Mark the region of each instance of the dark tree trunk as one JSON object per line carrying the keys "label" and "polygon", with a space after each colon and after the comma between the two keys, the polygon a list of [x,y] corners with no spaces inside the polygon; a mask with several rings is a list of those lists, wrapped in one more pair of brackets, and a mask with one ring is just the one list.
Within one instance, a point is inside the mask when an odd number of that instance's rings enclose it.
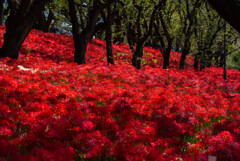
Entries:
{"label": "dark tree trunk", "polygon": [[224,65],[224,55],[221,51],[220,56],[220,58],[219,67],[223,67]]}
{"label": "dark tree trunk", "polygon": [[182,69],[184,69],[186,57],[189,53],[190,49],[190,42],[189,41],[190,37],[186,37],[185,39],[185,43],[183,48],[182,53],[180,60],[180,64],[179,68]]}
{"label": "dark tree trunk", "polygon": [[[159,17],[161,22],[164,33],[166,37],[167,41],[168,42],[167,47],[163,53],[163,59],[164,57],[163,65],[163,69],[167,69],[169,66],[170,56],[173,40],[173,38],[171,37],[166,24],[161,11],[159,13]],[[159,34],[160,36],[160,31]]]}
{"label": "dark tree trunk", "polygon": [[91,37],[91,34],[83,32],[79,35],[73,34],[74,43],[75,49],[74,58],[74,62],[76,62],[78,64],[85,64],[86,62],[85,56],[87,49],[88,42],[90,37]]}
{"label": "dark tree trunk", "polygon": [[48,0],[36,0],[32,2],[30,0],[28,1],[24,1],[18,5],[9,3],[11,11],[9,16],[6,21],[6,32],[4,35],[4,43],[0,51],[0,57],[9,57],[13,59],[18,59],[21,46],[27,36],[31,30],[33,26],[33,25],[36,21]]}
{"label": "dark tree trunk", "polygon": [[162,53],[164,53],[163,56],[164,59],[163,64],[163,69],[167,69],[169,67],[170,63],[170,56],[172,44],[171,42],[169,45],[168,43],[168,48]]}
{"label": "dark tree trunk", "polygon": [[218,68],[219,64],[219,55],[220,57],[219,52],[215,52],[214,54],[215,62],[215,66],[217,66]]}
{"label": "dark tree trunk", "polygon": [[72,29],[73,36],[75,49],[74,58],[74,62],[76,62],[79,64],[85,64],[86,62],[85,56],[87,48],[88,41],[91,36],[91,32],[90,34],[87,30],[89,29],[85,28],[85,30],[81,32],[83,33],[80,32],[80,25],[78,22],[77,12],[75,6],[76,8],[74,0],[68,0],[69,9],[69,13],[71,18],[72,26],[73,26]]}
{"label": "dark tree trunk", "polygon": [[216,55],[215,60],[216,60],[215,65],[216,66],[218,67],[219,65],[219,57],[217,56]]}
{"label": "dark tree trunk", "polygon": [[52,10],[50,10],[49,13],[48,20],[47,18],[46,28],[48,31],[49,32],[50,27],[51,23],[54,18],[54,14]]}
{"label": "dark tree trunk", "polygon": [[165,54],[167,53],[163,54],[163,59],[164,57],[163,64],[163,69],[167,69],[169,66],[169,64],[170,54]]}
{"label": "dark tree trunk", "polygon": [[121,11],[118,11],[116,15],[117,15],[115,20],[116,26],[115,33],[117,33],[116,37],[114,39],[114,43],[119,44],[123,43],[122,28],[122,15],[118,13]]}
{"label": "dark tree trunk", "polygon": [[26,24],[20,24],[20,22],[16,22],[19,24],[16,28],[16,25],[15,27],[16,21],[20,21],[12,17],[9,17],[7,21],[6,30],[6,32],[4,36],[4,43],[0,51],[1,57],[9,57],[13,59],[18,59],[21,46],[31,29],[30,25],[25,25],[31,23],[31,21],[26,22]]}
{"label": "dark tree trunk", "polygon": [[170,65],[170,57],[171,51],[173,40],[174,39],[169,37],[168,40],[168,45],[166,49],[163,53],[163,59],[164,57],[163,65],[163,69],[167,69]]}
{"label": "dark tree trunk", "polygon": [[159,49],[165,49],[166,47],[166,45],[163,37],[160,31],[159,32],[159,27],[160,25],[157,19],[158,24],[157,22],[157,24],[155,23],[154,22],[154,26],[156,34],[156,41],[160,42],[160,45],[157,45]]}
{"label": "dark tree trunk", "polygon": [[204,60],[208,60],[205,62],[206,67],[211,67],[212,66],[213,54],[210,50],[206,50],[206,57],[208,57]]}
{"label": "dark tree trunk", "polygon": [[189,18],[184,21],[190,20],[188,25],[185,21],[185,25],[184,29],[187,29],[183,31],[185,35],[184,45],[183,48],[181,57],[180,62],[179,68],[182,69],[184,69],[186,58],[186,57],[189,53],[191,45],[190,40],[191,37],[193,33],[194,29],[193,27],[195,22],[196,22],[197,14],[197,8],[199,8],[201,4],[201,2],[200,0],[196,0],[192,7],[192,10],[190,10],[190,8],[189,3],[186,3],[187,17]]}
{"label": "dark tree trunk", "polygon": [[[204,60],[203,59],[203,55],[201,55],[200,66],[200,71],[204,70],[203,69]],[[202,52],[201,54],[203,54]]]}
{"label": "dark tree trunk", "polygon": [[90,40],[93,33],[94,32],[97,21],[98,16],[100,13],[100,11],[93,12],[93,9],[90,14],[89,20],[89,24],[87,26],[82,32],[81,34],[75,33],[73,33],[73,35],[75,47],[74,62],[77,62],[79,64],[85,64],[86,62],[85,57],[87,49],[88,41]]}
{"label": "dark tree trunk", "polygon": [[177,35],[176,39],[176,43],[175,50],[176,52],[180,52],[180,43],[181,41],[179,37]]}
{"label": "dark tree trunk", "polygon": [[3,5],[5,1],[6,0],[0,0],[0,25],[3,25],[3,12],[4,8],[3,10]]}
{"label": "dark tree trunk", "polygon": [[216,9],[219,14],[234,28],[240,33],[240,1],[238,0],[207,0],[212,6],[215,10]]}
{"label": "dark tree trunk", "polygon": [[132,60],[132,65],[138,69],[141,69],[142,55],[143,57],[144,42],[146,41],[141,40],[140,39],[137,43],[135,52],[134,52]]}
{"label": "dark tree trunk", "polygon": [[35,25],[35,29],[41,30],[41,31],[45,32],[49,32],[50,27],[51,23],[54,18],[54,14],[51,9],[50,11],[49,9],[49,13],[48,17],[45,17],[45,16],[44,12],[42,12],[38,20]]}
{"label": "dark tree trunk", "polygon": [[163,51],[163,55],[162,53],[164,59],[163,62],[163,69],[167,69],[170,65],[170,58],[171,50],[172,46],[173,38],[170,38],[169,36],[168,41],[167,48]]}
{"label": "dark tree trunk", "polygon": [[107,60],[109,64],[114,64],[113,54],[112,49],[112,25],[111,6],[108,6],[107,8],[106,29],[106,40],[107,56]]}
{"label": "dark tree trunk", "polygon": [[137,23],[137,32],[138,38],[136,46],[136,50],[133,55],[132,61],[132,65],[138,69],[142,68],[141,67],[141,64],[143,55],[143,51],[145,43],[149,36],[151,35],[153,27],[153,23],[155,19],[155,15],[157,10],[160,8],[162,3],[158,3],[160,4],[155,5],[154,9],[151,14],[151,18],[149,23],[147,31],[146,30],[144,34],[142,34],[141,24],[140,22],[142,11],[142,6],[136,6],[136,7],[138,10],[138,15],[136,25]]}
{"label": "dark tree trunk", "polygon": [[101,22],[97,24],[95,28],[95,30],[92,36],[93,37],[94,36],[99,39],[104,39],[103,34],[106,28],[106,23],[105,22]]}
{"label": "dark tree trunk", "polygon": [[133,46],[135,41],[134,38],[136,37],[135,32],[135,31],[132,26],[132,23],[128,23],[127,26],[127,39],[131,52],[134,53],[135,51],[134,52],[134,47]]}
{"label": "dark tree trunk", "polygon": [[199,65],[199,53],[195,56],[194,63],[194,69],[198,69]]}
{"label": "dark tree trunk", "polygon": [[[160,45],[157,44],[159,49],[160,49],[163,57],[163,69],[167,69],[167,67],[168,67],[170,63],[169,62],[171,49],[170,47],[170,50],[167,50],[166,48],[166,44],[159,29],[160,23],[158,19],[157,20],[157,25],[155,22],[154,25],[156,34],[156,36],[157,34],[156,39],[159,43],[160,41]],[[169,51],[169,53],[167,52]]]}
{"label": "dark tree trunk", "polygon": [[97,0],[94,0],[93,5],[93,6],[89,8],[88,18],[88,22],[85,28],[80,32],[81,27],[78,21],[77,13],[76,11],[75,4],[74,0],[68,0],[69,10],[70,11],[69,13],[71,18],[72,26],[72,30],[74,42],[75,49],[74,58],[74,62],[78,63],[79,64],[84,64],[86,63],[86,59],[85,57],[87,49],[88,41],[92,38],[92,34],[94,33],[99,14],[101,13],[103,9],[109,6],[115,0],[111,0],[107,2],[104,4],[101,2]]}
{"label": "dark tree trunk", "polygon": [[183,69],[184,69],[186,58],[187,54],[188,56],[189,50],[190,49],[183,49],[180,61],[180,67],[178,68]]}

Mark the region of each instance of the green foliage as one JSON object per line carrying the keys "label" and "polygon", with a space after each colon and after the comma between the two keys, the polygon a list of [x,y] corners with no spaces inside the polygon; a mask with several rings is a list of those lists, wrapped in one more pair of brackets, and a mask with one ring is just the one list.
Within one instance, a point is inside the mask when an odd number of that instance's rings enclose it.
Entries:
{"label": "green foliage", "polygon": [[240,70],[240,51],[238,51],[230,55],[229,56],[227,60],[227,63],[228,67],[229,67]]}
{"label": "green foliage", "polygon": [[[196,9],[193,28],[193,36],[190,37],[190,53],[195,56],[199,53],[203,53],[204,62],[210,66],[217,62],[221,58],[215,54],[218,53],[222,53],[224,44],[224,32],[223,27],[224,21],[218,14],[206,1],[200,0],[200,7]],[[127,26],[131,22],[133,29],[133,31],[137,33],[136,25],[138,12],[138,7],[142,7],[142,12],[140,17],[141,31],[143,33],[148,30],[148,24],[154,7],[160,0],[118,0],[112,4],[112,16],[113,20],[112,25],[113,32],[112,34],[114,40],[119,38],[126,44]],[[159,16],[160,11],[167,28],[169,35],[173,40],[173,48],[179,47],[179,48],[183,49],[186,30],[188,25],[190,22],[187,9],[190,11],[194,9],[193,4],[198,0],[167,0],[156,14],[156,20],[153,22],[157,24],[165,45],[169,42],[164,32]],[[72,27],[69,12],[68,4],[67,0],[51,0],[51,2],[45,6],[45,14],[48,15],[50,10],[53,11],[55,18],[52,23],[55,28],[60,28],[66,31]],[[228,66],[233,68],[240,69],[239,60],[239,55],[240,51],[239,48],[239,34],[229,25],[227,25],[227,40]],[[93,3],[93,0],[75,0],[76,6],[77,14],[81,28],[80,30],[86,26],[88,11]],[[152,33],[148,40],[148,46],[156,43],[158,48],[161,48],[161,44],[156,33],[154,27]],[[105,39],[105,31],[100,31],[96,34],[98,38]],[[4,4],[4,10],[6,10],[8,5],[7,0]],[[99,21],[103,21],[102,15],[99,16]],[[135,38],[136,40],[138,37],[136,33]],[[106,0],[101,0],[101,2],[106,2]],[[4,20],[8,15],[6,13]],[[106,10],[102,11],[106,14]],[[189,8],[186,8],[188,4]],[[152,60],[155,62],[158,60]]]}

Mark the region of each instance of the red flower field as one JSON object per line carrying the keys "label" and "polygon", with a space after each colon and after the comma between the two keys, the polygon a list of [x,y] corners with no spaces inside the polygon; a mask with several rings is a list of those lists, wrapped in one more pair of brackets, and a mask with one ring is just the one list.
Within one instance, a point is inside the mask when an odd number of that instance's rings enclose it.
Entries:
{"label": "red flower field", "polygon": [[[193,58],[189,55],[185,71],[177,69],[181,54],[173,52],[171,54],[170,69],[162,70],[162,57],[159,51],[146,46],[144,55],[143,68],[139,71],[130,65],[131,55],[128,45],[124,44],[118,45],[113,45],[115,65],[108,65],[107,61],[104,41],[95,39],[90,42],[88,48],[86,65],[78,65],[73,62],[73,54],[74,50],[72,38],[64,35],[59,35],[33,30],[23,45],[20,55],[19,60],[0,59],[0,161],[12,161],[43,160],[49,161],[92,160],[165,161],[188,161],[192,160],[207,161],[209,156],[216,156],[218,161],[238,161],[240,157],[240,72],[228,68],[228,81],[223,81],[221,68],[207,68],[202,72],[196,71],[192,68]],[[3,42],[4,27],[0,28],[1,46]]]}

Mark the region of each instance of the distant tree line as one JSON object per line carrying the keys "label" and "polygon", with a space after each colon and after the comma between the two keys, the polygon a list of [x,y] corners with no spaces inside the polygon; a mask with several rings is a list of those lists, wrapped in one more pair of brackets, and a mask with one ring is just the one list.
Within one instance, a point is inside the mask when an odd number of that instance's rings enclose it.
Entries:
{"label": "distant tree line", "polygon": [[[81,0],[4,0],[0,0],[0,23],[6,25],[6,32],[4,36],[4,43],[0,51],[0,57],[9,57],[13,59],[18,59],[21,46],[27,36],[31,30],[33,28],[47,32],[54,31],[50,28],[58,27],[62,24],[70,24],[75,48],[74,61],[80,64],[86,63],[85,55],[88,43],[94,36],[98,38],[106,40],[107,54],[108,63],[114,64],[112,49],[112,43],[127,43],[131,49],[132,55],[132,65],[138,69],[141,68],[144,51],[144,46],[150,46],[161,50],[163,57],[163,69],[169,68],[170,62],[170,55],[172,50],[181,52],[181,56],[179,68],[184,69],[187,55],[192,54],[195,58],[194,68],[202,67],[219,66],[223,66],[223,51],[224,19],[230,24],[227,28],[228,42],[228,53],[236,52],[239,39],[238,35],[236,31],[240,32],[240,27],[239,23],[240,15],[240,2],[237,0]],[[212,7],[217,10],[219,14],[212,9]]]}

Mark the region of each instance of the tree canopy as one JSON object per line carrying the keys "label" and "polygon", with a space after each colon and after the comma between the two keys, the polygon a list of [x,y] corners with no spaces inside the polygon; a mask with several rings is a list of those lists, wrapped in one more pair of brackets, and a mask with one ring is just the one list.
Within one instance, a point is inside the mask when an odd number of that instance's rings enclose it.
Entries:
{"label": "tree canopy", "polygon": [[[85,55],[88,42],[94,37],[102,39],[106,39],[109,63],[113,64],[111,45],[112,43],[127,43],[132,51],[132,65],[139,69],[144,65],[143,52],[144,45],[151,46],[162,51],[164,62],[164,69],[169,67],[170,52],[174,50],[182,53],[181,61],[178,68],[184,69],[186,58],[189,54],[195,56],[195,67],[198,68],[201,63],[201,67],[210,66],[223,66],[223,36],[225,32],[223,30],[224,19],[231,24],[227,26],[227,44],[228,54],[236,55],[239,53],[238,44],[239,38],[235,30],[240,31],[238,16],[240,16],[239,9],[239,2],[236,0],[229,1],[225,0],[216,1],[216,0],[153,0],[149,1],[139,0],[110,0],[106,1],[92,0],[79,1],[77,0],[53,0],[39,1],[27,1],[9,0],[8,2],[0,1],[2,7],[1,11],[3,19],[1,22],[5,22],[7,28],[5,36],[5,42],[0,52],[2,57],[18,58],[18,53],[23,42],[32,27],[47,32],[54,32],[63,33],[71,30],[73,35],[75,47],[75,62],[81,64],[85,64]],[[36,3],[39,6],[38,9],[31,11]],[[213,7],[218,13],[211,8]],[[13,32],[17,33],[8,35]]]}

